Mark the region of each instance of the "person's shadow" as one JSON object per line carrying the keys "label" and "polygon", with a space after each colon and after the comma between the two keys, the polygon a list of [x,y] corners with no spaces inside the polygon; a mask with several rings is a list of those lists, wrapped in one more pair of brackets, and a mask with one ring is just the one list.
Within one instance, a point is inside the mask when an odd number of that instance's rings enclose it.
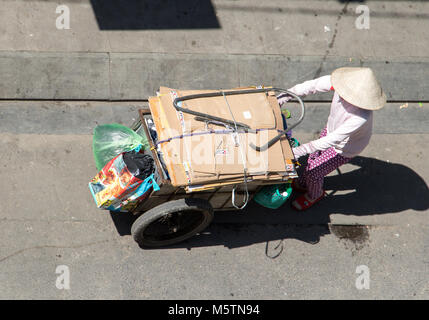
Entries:
{"label": "person's shadow", "polygon": [[[305,212],[298,212],[290,208],[290,200],[277,210],[267,209],[251,201],[243,211],[217,211],[211,224],[204,232],[172,247],[179,248],[188,248],[222,245],[231,248],[246,246],[256,243],[266,242],[268,247],[268,242],[290,238],[296,239],[310,243],[316,243],[322,236],[330,233],[329,224],[331,214],[339,214],[360,216],[402,212],[410,209],[420,211],[429,210],[429,190],[424,180],[413,170],[401,164],[391,163],[367,157],[357,156],[350,161],[351,164],[360,168],[349,172],[326,177],[324,186],[329,195],[322,201]],[[111,214],[120,235],[130,234],[131,225],[135,218],[131,215],[117,214]]]}

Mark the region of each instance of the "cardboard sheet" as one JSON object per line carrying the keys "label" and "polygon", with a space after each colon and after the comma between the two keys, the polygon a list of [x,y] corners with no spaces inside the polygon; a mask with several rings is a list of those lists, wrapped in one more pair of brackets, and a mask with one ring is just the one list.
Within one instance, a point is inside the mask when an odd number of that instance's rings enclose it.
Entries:
{"label": "cardboard sheet", "polygon": [[[276,119],[265,93],[252,93],[254,94],[237,95],[233,95],[205,98],[201,98],[183,101],[181,107],[223,118],[232,121],[234,116],[235,121],[249,125],[252,128],[276,128]],[[182,127],[183,132],[187,133],[199,130],[204,130],[205,126],[204,122],[194,120],[195,116],[184,113],[181,124],[185,123],[186,125]],[[172,98],[177,94],[177,96],[183,96],[201,93],[201,90],[177,90],[161,87],[160,92]],[[217,92],[212,90],[207,92]],[[171,94],[172,91],[176,93]]]}
{"label": "cardboard sheet", "polygon": [[288,175],[287,165],[291,163],[293,157],[291,149],[286,138],[276,143],[267,150],[258,152],[249,147],[250,141],[257,145],[262,145],[278,134],[278,130],[283,130],[283,125],[280,110],[275,96],[270,96],[264,93],[227,96],[229,108],[223,96],[186,101],[183,107],[232,120],[229,106],[233,112],[235,120],[249,125],[254,129],[258,129],[258,133],[242,133],[236,134],[223,126],[208,124],[195,120],[193,115],[177,112],[173,105],[173,99],[177,96],[207,92],[207,90],[201,91],[182,91],[161,87],[159,96],[150,98],[149,103],[157,131],[164,159],[173,185],[180,186],[202,184],[208,184],[231,180],[238,181],[243,179],[245,167],[249,177],[257,177],[261,179],[280,179]]}

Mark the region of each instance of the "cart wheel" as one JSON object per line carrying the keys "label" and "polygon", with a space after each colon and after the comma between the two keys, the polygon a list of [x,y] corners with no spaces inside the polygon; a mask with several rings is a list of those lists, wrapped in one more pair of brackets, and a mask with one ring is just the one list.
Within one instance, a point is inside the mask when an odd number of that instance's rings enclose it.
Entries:
{"label": "cart wheel", "polygon": [[156,247],[165,246],[177,243],[189,238],[205,229],[209,225],[213,218],[213,209],[209,202],[205,200],[193,198],[188,198],[184,199],[167,202],[149,210],[139,217],[132,225],[131,232],[135,241],[142,247]]}

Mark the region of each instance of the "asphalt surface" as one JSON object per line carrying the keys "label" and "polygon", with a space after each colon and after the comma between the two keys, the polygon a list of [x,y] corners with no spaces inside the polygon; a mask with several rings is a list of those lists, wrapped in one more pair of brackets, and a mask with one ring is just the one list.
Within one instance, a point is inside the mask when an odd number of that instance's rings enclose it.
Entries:
{"label": "asphalt surface", "polygon": [[[91,131],[98,123],[121,122],[128,126],[140,105],[94,102],[5,102],[0,103],[1,155],[0,160],[2,207],[0,221],[2,231],[0,237],[0,299],[290,299],[425,299],[429,298],[428,265],[429,245],[427,215],[429,211],[428,170],[427,163],[429,136],[424,122],[399,134],[386,133],[389,127],[385,120],[375,122],[375,132],[370,145],[353,163],[341,167],[341,176],[334,173],[326,179],[325,186],[330,196],[313,209],[301,214],[292,211],[287,203],[278,210],[265,209],[252,202],[243,212],[217,212],[212,224],[200,235],[173,247],[149,250],[140,249],[129,234],[134,217],[126,214],[111,214],[96,208],[87,186],[89,179],[96,174],[91,147],[92,140]],[[327,104],[312,104],[309,108],[308,117],[294,135],[302,141],[309,141],[317,132],[311,128],[321,112],[327,117]],[[382,111],[386,116],[398,108],[405,120],[415,117],[414,112],[421,112],[422,117],[427,116],[427,107],[412,106],[400,110],[397,104],[390,104]],[[66,265],[70,273],[70,290],[57,289],[56,267]],[[356,288],[356,267],[366,265],[370,272],[370,289]]]}

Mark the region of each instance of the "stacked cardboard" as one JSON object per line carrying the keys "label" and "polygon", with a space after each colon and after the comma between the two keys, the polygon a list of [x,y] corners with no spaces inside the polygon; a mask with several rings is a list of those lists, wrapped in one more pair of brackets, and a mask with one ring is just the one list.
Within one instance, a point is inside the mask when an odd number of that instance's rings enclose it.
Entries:
{"label": "stacked cardboard", "polygon": [[280,109],[274,93],[257,93],[201,98],[183,101],[181,107],[245,124],[257,131],[247,132],[240,130],[236,133],[233,127],[210,121],[197,121],[194,115],[177,111],[173,105],[173,100],[177,97],[201,93],[214,92],[207,90],[178,90],[161,87],[157,96],[149,98],[149,105],[158,135],[158,143],[173,186],[187,186],[189,191],[202,186],[224,185],[243,182],[245,174],[248,181],[263,180],[283,181],[296,176],[295,168],[292,163],[293,154],[286,136],[264,151],[258,152],[250,147],[248,144],[263,145],[277,135],[279,131],[284,129]]}

